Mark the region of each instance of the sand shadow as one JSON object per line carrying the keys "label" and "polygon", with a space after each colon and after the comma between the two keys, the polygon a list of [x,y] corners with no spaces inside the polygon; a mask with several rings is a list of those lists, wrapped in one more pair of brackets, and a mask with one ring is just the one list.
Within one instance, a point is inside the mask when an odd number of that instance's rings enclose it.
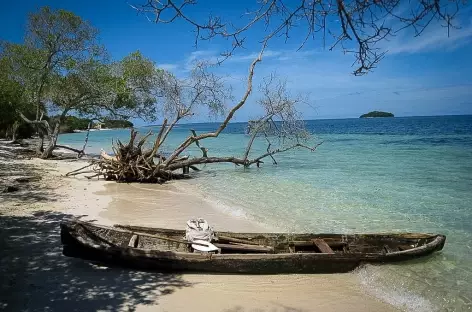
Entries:
{"label": "sand shadow", "polygon": [[183,287],[191,287],[190,283],[184,281],[180,275],[176,274],[137,271],[119,268],[110,268],[98,266],[82,260],[65,257],[62,253],[59,224],[63,220],[74,216],[54,212],[38,212],[31,216],[10,216],[0,215],[0,277],[0,309],[11,311],[123,311],[134,311],[137,305],[155,305],[159,303],[159,297],[169,294]]}
{"label": "sand shadow", "polygon": [[[34,165],[16,162],[0,162],[0,202],[9,201],[21,204],[32,204],[56,201],[58,196],[52,188],[45,186],[42,179],[46,171]],[[5,192],[4,189],[8,186],[14,186],[17,190],[10,192]]]}

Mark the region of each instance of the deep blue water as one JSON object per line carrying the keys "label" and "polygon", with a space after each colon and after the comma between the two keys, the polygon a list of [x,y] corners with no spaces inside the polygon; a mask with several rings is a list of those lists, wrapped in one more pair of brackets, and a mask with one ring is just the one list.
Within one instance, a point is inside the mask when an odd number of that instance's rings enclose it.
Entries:
{"label": "deep blue water", "polygon": [[[423,136],[472,134],[472,115],[459,115],[457,116],[436,116],[414,117],[376,118],[326,119],[305,121],[307,129],[312,133],[317,134],[367,134],[390,135],[418,135]],[[194,123],[178,125],[176,130],[183,131],[194,129],[199,132],[216,130],[220,123]],[[230,123],[223,133],[242,134],[245,132],[247,125],[244,121],[239,123]]]}

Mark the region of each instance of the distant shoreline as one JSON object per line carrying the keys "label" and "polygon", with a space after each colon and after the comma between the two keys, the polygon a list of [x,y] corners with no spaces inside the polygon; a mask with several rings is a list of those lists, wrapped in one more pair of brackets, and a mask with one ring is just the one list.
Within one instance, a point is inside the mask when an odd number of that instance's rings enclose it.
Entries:
{"label": "distant shoreline", "polygon": [[88,130],[80,130],[76,129],[71,132],[65,132],[68,133],[82,133],[90,131],[90,132],[101,131],[117,130],[126,129],[132,129],[128,127],[124,127],[126,128],[107,128],[95,129],[95,128]]}

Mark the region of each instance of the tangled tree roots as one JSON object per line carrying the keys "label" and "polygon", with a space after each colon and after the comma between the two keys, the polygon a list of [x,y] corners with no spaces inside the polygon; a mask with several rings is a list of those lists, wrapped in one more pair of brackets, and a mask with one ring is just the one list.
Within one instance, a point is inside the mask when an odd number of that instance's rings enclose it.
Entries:
{"label": "tangled tree roots", "polygon": [[[116,156],[111,156],[102,151],[100,160],[93,160],[91,164],[76,170],[68,173],[68,176],[87,173],[92,174],[86,178],[101,177],[107,180],[114,180],[119,182],[163,183],[173,179],[182,179],[191,178],[187,173],[177,173],[164,167],[163,162],[166,158],[157,153],[159,141],[158,139],[151,150],[146,150],[142,147],[151,133],[149,133],[136,142],[138,132],[133,129],[128,143],[124,144],[118,140],[113,146],[113,150]],[[179,162],[185,161],[189,157],[180,157],[171,162],[179,168],[185,168],[184,171],[188,172],[187,168],[191,167],[195,170],[199,170],[193,166],[178,166]]]}

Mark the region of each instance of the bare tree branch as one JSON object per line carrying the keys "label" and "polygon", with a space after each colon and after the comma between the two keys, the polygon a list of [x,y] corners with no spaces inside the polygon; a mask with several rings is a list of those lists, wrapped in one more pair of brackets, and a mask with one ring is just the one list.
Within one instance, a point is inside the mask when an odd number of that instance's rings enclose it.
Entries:
{"label": "bare tree branch", "polygon": [[159,132],[154,143],[154,145],[152,149],[147,157],[147,161],[151,161],[152,159],[157,153],[162,143],[161,139],[163,134],[166,130],[167,124],[167,119],[164,119],[164,121],[162,124]]}
{"label": "bare tree branch", "polygon": [[224,120],[215,132],[211,132],[202,134],[196,137],[190,136],[176,148],[172,155],[165,161],[165,165],[169,164],[185,150],[189,146],[194,142],[198,140],[201,140],[212,137],[217,137],[226,127],[230,121],[233,117],[235,112],[241,108],[245,103],[252,91],[253,84],[252,84],[254,73],[255,68],[257,63],[261,61],[265,47],[264,45],[257,58],[251,63],[247,80],[247,87],[245,92],[240,101],[233,107],[231,109]]}
{"label": "bare tree branch", "polygon": [[49,124],[47,120],[31,120],[26,117],[23,113],[19,112],[18,111],[19,116],[27,123],[31,124],[40,125],[44,126],[44,127],[48,132],[49,134],[51,131],[51,129]]}
{"label": "bare tree branch", "polygon": [[258,162],[262,159],[276,154],[281,153],[297,148],[303,148],[307,149],[311,151],[315,151],[317,147],[321,145],[324,142],[322,142],[317,144],[313,147],[310,147],[300,143],[295,144],[282,149],[276,149],[266,153],[250,161],[249,160],[249,165],[254,164]]}
{"label": "bare tree branch", "polygon": [[[280,0],[256,1],[254,10],[242,13],[240,20],[231,22],[220,16],[211,15],[204,19],[192,17],[191,8],[199,5],[198,0],[147,0],[144,4],[131,6],[136,10],[146,15],[153,14],[155,23],[169,24],[181,20],[191,26],[195,33],[195,46],[201,41],[209,40],[215,38],[230,39],[231,47],[221,54],[223,58],[218,62],[222,62],[231,57],[237,49],[244,48],[245,39],[253,29],[264,29],[263,35],[258,32],[260,42],[265,44],[275,37],[283,37],[287,40],[291,37],[293,29],[301,29],[303,34],[298,50],[302,48],[311,36],[313,40],[322,39],[324,48],[326,44],[326,33],[331,34],[333,43],[329,45],[331,50],[340,45],[343,53],[352,53],[355,57],[353,74],[362,75],[372,70],[383,57],[386,51],[379,50],[375,45],[380,41],[406,28],[412,28],[418,37],[432,21],[443,22],[449,36],[450,28],[455,28],[454,21],[461,7],[467,3],[462,0],[423,0],[404,2],[397,0],[368,1],[362,0],[296,0],[292,1]],[[409,5],[412,10],[403,10],[404,5]],[[390,18],[390,24],[385,22]],[[315,35],[320,32],[320,36]]]}

